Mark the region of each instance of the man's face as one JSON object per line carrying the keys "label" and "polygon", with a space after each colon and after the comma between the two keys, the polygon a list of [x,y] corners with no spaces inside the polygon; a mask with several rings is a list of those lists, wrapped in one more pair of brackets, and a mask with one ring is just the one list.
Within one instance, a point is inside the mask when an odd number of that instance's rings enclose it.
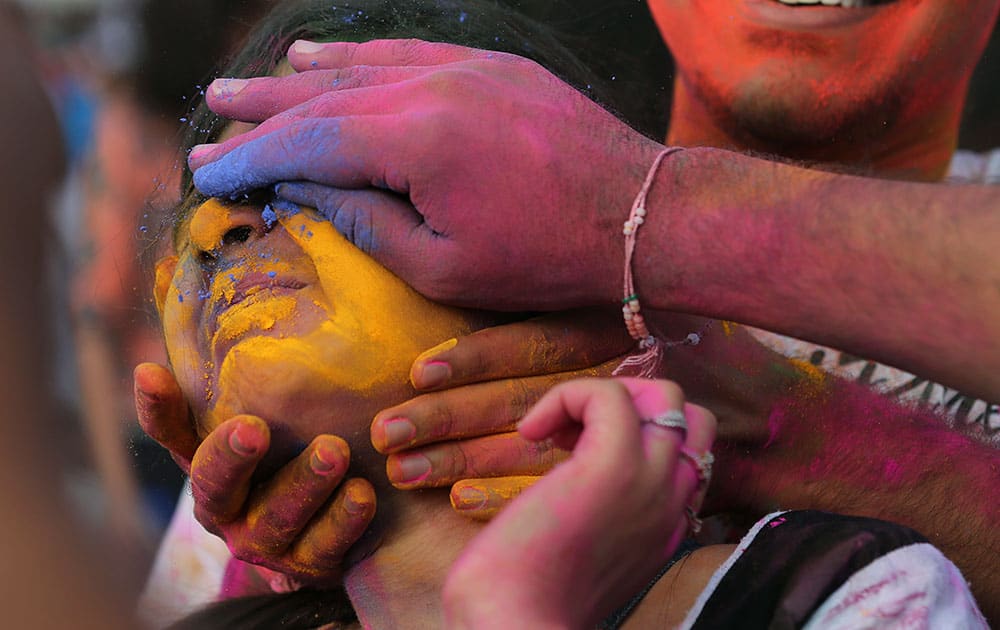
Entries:
{"label": "man's face", "polygon": [[710,117],[732,137],[745,139],[748,146],[787,146],[793,154],[796,147],[849,139],[871,140],[889,127],[911,121],[931,120],[942,99],[964,89],[964,79],[971,72],[993,27],[999,0],[838,0],[801,0],[707,0],[648,0],[652,12],[677,62],[684,90],[700,103]]}

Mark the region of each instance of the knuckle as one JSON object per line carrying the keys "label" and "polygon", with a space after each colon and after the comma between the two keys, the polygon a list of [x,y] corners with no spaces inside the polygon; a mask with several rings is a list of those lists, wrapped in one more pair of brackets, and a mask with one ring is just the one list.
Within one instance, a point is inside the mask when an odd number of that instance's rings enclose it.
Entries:
{"label": "knuckle", "polygon": [[413,65],[425,62],[429,51],[430,45],[425,41],[413,38],[390,41],[390,50],[393,55],[398,61],[400,65]]}
{"label": "knuckle", "polygon": [[662,380],[658,382],[660,388],[667,400],[669,402],[673,404],[683,404],[685,399],[684,391],[678,384],[672,381]]}
{"label": "knuckle", "polygon": [[540,392],[532,384],[531,379],[513,379],[509,381],[509,408],[512,419],[519,419],[525,416],[528,411],[538,400],[540,396]]}
{"label": "knuckle", "polygon": [[424,424],[428,425],[428,436],[433,439],[437,439],[449,436],[458,437],[461,433],[461,424],[456,416],[456,412],[447,393],[437,396],[428,394],[427,399],[434,401],[428,412],[423,415]]}
{"label": "knuckle", "polygon": [[445,459],[446,466],[442,466],[442,470],[448,479],[457,479],[465,477],[476,477],[480,476],[478,472],[480,462],[478,457],[467,451],[468,447],[463,445],[448,449]]}

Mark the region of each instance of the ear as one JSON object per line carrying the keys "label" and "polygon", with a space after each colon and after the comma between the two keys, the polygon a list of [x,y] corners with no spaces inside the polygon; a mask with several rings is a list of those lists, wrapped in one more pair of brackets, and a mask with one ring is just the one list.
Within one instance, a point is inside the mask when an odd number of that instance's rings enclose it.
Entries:
{"label": "ear", "polygon": [[158,312],[162,318],[166,297],[172,281],[179,260],[177,256],[168,256],[157,261],[155,268],[154,298]]}

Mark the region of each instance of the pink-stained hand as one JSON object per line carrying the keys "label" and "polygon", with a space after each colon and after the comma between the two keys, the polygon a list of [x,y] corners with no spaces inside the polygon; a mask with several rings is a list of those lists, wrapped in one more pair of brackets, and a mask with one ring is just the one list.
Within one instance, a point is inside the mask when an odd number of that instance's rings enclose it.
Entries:
{"label": "pink-stained hand", "polygon": [[607,302],[619,296],[623,255],[621,229],[631,203],[661,145],[641,135],[534,62],[516,56],[413,40],[385,40],[362,43],[294,44],[288,58],[299,74],[243,80],[219,79],[206,91],[210,107],[222,116],[260,124],[256,129],[217,145],[197,146],[188,158],[199,190],[210,196],[231,196],[275,184],[280,197],[321,210],[341,233],[424,294],[437,301],[502,310],[556,309]]}
{"label": "pink-stained hand", "polygon": [[[698,509],[704,495],[696,469],[680,449],[699,454],[709,450],[715,436],[715,418],[708,410],[685,402],[682,390],[672,382],[635,379],[586,379],[555,386],[524,419],[518,429],[527,440],[552,439],[559,447],[573,450],[571,457],[515,499],[466,548],[450,570],[443,592],[448,628],[496,628],[509,626],[511,611],[516,611],[520,628],[590,628],[642,588],[664,564],[687,533],[686,504]],[[640,422],[669,410],[684,410],[689,427],[686,440],[680,431]]]}

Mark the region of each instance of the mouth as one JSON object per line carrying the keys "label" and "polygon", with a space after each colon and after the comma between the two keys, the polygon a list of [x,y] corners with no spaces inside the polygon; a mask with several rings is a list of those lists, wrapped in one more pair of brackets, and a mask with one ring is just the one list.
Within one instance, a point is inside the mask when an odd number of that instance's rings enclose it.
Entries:
{"label": "mouth", "polygon": [[219,283],[232,283],[228,286],[216,288],[215,293],[220,296],[206,309],[207,316],[208,339],[214,339],[225,321],[229,320],[240,311],[270,298],[275,298],[292,294],[306,287],[306,283],[291,277],[280,275],[276,272],[249,271],[238,277],[224,272],[215,277],[214,284],[218,287]]}
{"label": "mouth", "polygon": [[276,294],[292,292],[304,288],[306,284],[295,279],[279,276],[274,272],[267,273],[257,272],[250,272],[245,274],[238,280],[234,281],[233,292],[228,299],[220,301],[222,307],[217,314],[225,310],[233,307],[256,295],[266,291]]}
{"label": "mouth", "polygon": [[816,31],[850,26],[867,20],[889,9],[891,5],[899,4],[902,0],[744,0],[741,12],[745,18],[767,28],[795,31]]}
{"label": "mouth", "polygon": [[819,6],[830,7],[859,8],[883,5],[895,2],[897,0],[771,0],[787,6]]}

